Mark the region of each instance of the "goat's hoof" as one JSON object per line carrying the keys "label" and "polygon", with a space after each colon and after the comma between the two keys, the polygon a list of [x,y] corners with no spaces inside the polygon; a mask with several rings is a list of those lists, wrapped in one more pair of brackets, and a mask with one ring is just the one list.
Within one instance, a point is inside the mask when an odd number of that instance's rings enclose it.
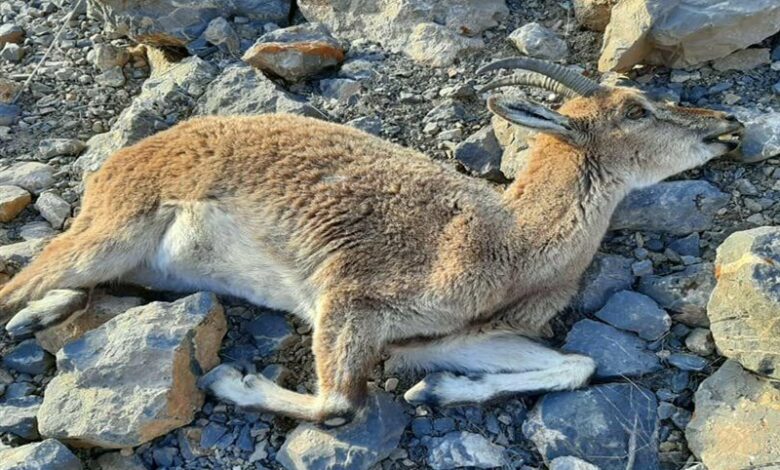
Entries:
{"label": "goat's hoof", "polygon": [[452,374],[440,372],[429,374],[422,380],[409,389],[404,395],[404,399],[411,405],[427,405],[433,407],[437,407],[446,404],[446,384],[447,380],[453,378]]}
{"label": "goat's hoof", "polygon": [[215,388],[219,385],[234,382],[242,382],[243,376],[238,370],[231,366],[226,364],[221,364],[210,371],[198,379],[197,385],[199,389],[217,395]]}

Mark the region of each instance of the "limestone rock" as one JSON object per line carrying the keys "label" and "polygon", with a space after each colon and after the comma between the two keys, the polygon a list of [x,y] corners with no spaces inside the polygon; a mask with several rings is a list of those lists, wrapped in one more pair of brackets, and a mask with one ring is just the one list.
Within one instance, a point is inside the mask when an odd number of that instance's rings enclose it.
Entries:
{"label": "limestone rock", "polygon": [[419,24],[426,23],[440,24],[458,34],[466,36],[476,36],[485,30],[496,26],[508,15],[509,11],[504,0],[389,0],[367,4],[362,0],[301,0],[296,3],[304,17],[311,22],[322,22],[336,37],[351,40],[365,39],[379,43],[388,51],[409,53],[409,36]]}
{"label": "limestone rock", "polygon": [[78,155],[85,147],[85,143],[77,139],[50,138],[48,139],[44,139],[39,143],[38,150],[38,157],[45,160],[58,156],[67,155]]}
{"label": "limestone rock", "polygon": [[536,446],[546,463],[563,456],[572,456],[584,459],[603,470],[622,470],[629,468],[648,470],[660,469],[657,452],[658,441],[657,401],[653,392],[635,384],[619,384],[615,383],[596,386],[580,390],[548,393],[539,400],[523,426],[523,432]]}
{"label": "limestone rock", "polygon": [[40,346],[50,353],[55,354],[67,343],[78,339],[87,332],[99,327],[106,322],[132,308],[142,305],[145,301],[138,297],[116,297],[104,294],[94,294],[88,308],[77,311],[63,321],[52,325],[41,331],[36,332],[35,336]]}
{"label": "limestone rock", "polygon": [[259,69],[290,81],[298,81],[317,74],[327,68],[335,66],[344,61],[344,50],[340,43],[328,33],[322,25],[315,23],[309,23],[272,31],[262,36],[244,54],[241,60]]}
{"label": "limestone rock", "polygon": [[473,468],[494,468],[508,465],[504,455],[505,449],[491,442],[482,435],[463,431],[454,431],[438,438],[432,438],[427,445],[429,449],[427,463],[433,470],[443,470],[466,467]]}
{"label": "limestone rock", "polygon": [[468,53],[484,48],[484,43],[481,39],[465,37],[444,26],[434,23],[421,23],[416,26],[409,37],[409,45],[406,52],[416,62],[434,67],[443,67],[451,65],[459,58]]}
{"label": "limestone rock", "polygon": [[0,222],[8,222],[12,220],[31,203],[31,197],[29,192],[19,187],[6,185],[4,186],[0,186]]}
{"label": "limestone rock", "polygon": [[221,16],[228,17],[241,16],[262,24],[270,22],[280,24],[286,24],[290,10],[290,0],[230,0],[226,1],[214,0],[88,0],[90,16],[102,18],[109,30],[119,35],[127,35],[136,41],[145,44],[161,46],[185,46],[200,36],[212,19]]}
{"label": "limestone rock", "polygon": [[709,470],[729,470],[737,468],[773,468],[780,459],[780,435],[777,431],[780,426],[780,393],[776,382],[760,378],[744,370],[734,361],[726,361],[717,372],[703,381],[695,395],[696,410],[685,432],[689,447],[694,454],[699,457]]}
{"label": "limestone rock", "polygon": [[206,86],[216,74],[216,67],[197,57],[189,57],[170,67],[165,73],[155,74],[145,81],[140,93],[119,116],[109,132],[95,135],[87,141],[87,149],[73,165],[75,171],[84,175],[96,171],[111,154],[123,147],[131,145],[159,130],[172,125],[161,112],[184,102],[189,108],[204,91]]}
{"label": "limestone rock", "polygon": [[332,429],[325,429],[310,423],[299,424],[289,435],[275,458],[287,470],[366,470],[387,457],[396,448],[409,420],[402,406],[395,401],[391,395],[378,390],[372,392],[366,401],[366,405],[352,421],[344,426]]}
{"label": "limestone rock", "polygon": [[264,76],[261,72],[251,67],[239,65],[228,67],[212,82],[198,101],[195,110],[195,114],[206,115],[236,115],[247,114],[252,115],[279,112],[285,112],[320,118],[325,117],[318,110],[309,104],[301,97],[289,93]]}
{"label": "limestone rock", "polygon": [[606,28],[610,20],[612,6],[618,2],[615,0],[574,0],[573,3],[575,17],[578,23],[584,27],[592,31],[603,32]]}
{"label": "limestone rock", "polygon": [[87,294],[81,290],[61,289],[55,289],[47,292],[43,298],[30,302],[7,323],[6,328],[11,337],[16,338],[27,336],[37,330],[51,325],[65,318],[72,313],[84,307],[87,302]]}
{"label": "limestone rock", "polygon": [[665,182],[631,192],[617,208],[612,218],[610,229],[615,230],[624,229],[666,232],[681,235],[710,229],[716,212],[729,202],[730,196],[706,181],[681,181]]}
{"label": "limestone rock", "polygon": [[52,186],[55,182],[54,177],[54,168],[45,164],[34,162],[20,162],[0,171],[0,185],[11,185],[21,187],[35,194],[38,194]]}
{"label": "limestone rock", "polygon": [[130,56],[125,48],[119,48],[107,43],[97,43],[87,55],[87,59],[99,70],[104,72],[115,67],[122,67],[129,61]]}
{"label": "limestone rock", "polygon": [[663,308],[677,313],[673,319],[691,326],[700,326],[705,327],[709,325],[707,317],[707,303],[715,286],[715,278],[712,265],[708,262],[689,266],[682,271],[663,276],[653,275],[641,277],[639,282],[638,291],[652,298]]}
{"label": "limestone rock", "polygon": [[0,470],[82,470],[82,465],[78,458],[63,444],[54,439],[48,439],[41,442],[33,443],[18,447],[0,450]]}
{"label": "limestone rock", "polygon": [[718,249],[716,263],[717,283],[708,304],[707,309],[711,324],[711,331],[718,349],[722,355],[737,361],[750,370],[776,378],[780,378],[780,341],[774,326],[780,316],[780,227],[761,227],[754,229],[735,233],[729,236]]}
{"label": "limestone rock", "polygon": [[726,56],[733,52],[758,43],[777,32],[780,24],[780,5],[774,0],[756,0],[745,2],[737,0],[721,1],[699,1],[692,3],[687,0],[624,0],[616,4],[612,11],[611,20],[606,30],[599,66],[600,71],[626,71],[639,62],[662,64],[676,68],[686,67]]}
{"label": "limestone rock", "polygon": [[71,214],[71,205],[60,197],[59,195],[52,191],[46,191],[39,196],[35,204],[36,209],[40,212],[41,216],[49,222],[54,229],[61,229],[67,219]]}
{"label": "limestone rock", "polygon": [[108,448],[121,448],[137,446],[190,422],[204,400],[203,393],[195,386],[198,376],[219,363],[217,352],[227,328],[222,308],[212,294],[198,293],[171,303],[156,302],[132,309],[110,320],[100,327],[65,345],[57,354],[58,375],[49,383],[38,417],[41,435],[58,438],[82,446],[96,446]]}
{"label": "limestone rock", "polygon": [[767,48],[750,48],[737,51],[723,58],[713,61],[712,66],[715,70],[722,71],[735,70],[742,71],[746,71],[762,65],[770,64],[770,50]]}
{"label": "limestone rock", "polygon": [[557,36],[554,32],[537,23],[528,23],[512,32],[508,38],[520,52],[528,56],[555,61],[563,60],[568,55],[568,47],[565,41]]}

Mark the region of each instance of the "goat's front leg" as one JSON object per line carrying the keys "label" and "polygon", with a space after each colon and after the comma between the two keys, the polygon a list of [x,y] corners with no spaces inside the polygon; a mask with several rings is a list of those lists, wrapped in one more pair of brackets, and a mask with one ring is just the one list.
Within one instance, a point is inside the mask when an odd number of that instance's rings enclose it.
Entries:
{"label": "goat's front leg", "polygon": [[348,305],[338,308],[332,305],[317,312],[313,335],[313,345],[319,389],[317,395],[300,394],[283,388],[261,375],[244,375],[228,365],[221,365],[210,372],[200,380],[200,386],[220,398],[242,407],[258,409],[302,420],[320,422],[328,426],[340,426],[350,421],[364,400],[366,391],[367,373],[376,362],[381,347],[374,329],[367,327],[366,318],[370,318],[370,313],[357,310]]}

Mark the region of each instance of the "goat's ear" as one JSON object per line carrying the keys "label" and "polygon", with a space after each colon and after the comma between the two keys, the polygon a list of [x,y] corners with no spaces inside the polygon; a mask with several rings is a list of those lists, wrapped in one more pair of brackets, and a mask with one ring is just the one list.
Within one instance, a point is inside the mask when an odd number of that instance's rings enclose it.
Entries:
{"label": "goat's ear", "polygon": [[522,100],[510,100],[494,96],[488,98],[487,106],[492,112],[512,123],[547,133],[559,135],[571,141],[577,140],[578,133],[571,128],[569,121],[567,117],[540,105],[535,104]]}

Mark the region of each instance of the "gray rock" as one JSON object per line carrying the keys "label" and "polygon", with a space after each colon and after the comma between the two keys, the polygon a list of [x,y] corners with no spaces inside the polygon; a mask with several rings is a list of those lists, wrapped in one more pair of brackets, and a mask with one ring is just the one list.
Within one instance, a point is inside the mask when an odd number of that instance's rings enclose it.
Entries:
{"label": "gray rock", "polygon": [[299,424],[288,436],[276,456],[277,461],[287,470],[309,470],[330,469],[368,470],[380,461],[388,457],[397,446],[409,419],[401,405],[394,401],[393,396],[381,391],[373,391],[368,397],[366,405],[350,423],[334,429],[325,429],[310,423]]}
{"label": "gray rock", "polygon": [[23,210],[28,206],[31,201],[31,197],[29,192],[17,186],[9,186],[0,186],[0,222],[8,222],[12,220]]}
{"label": "gray rock", "polygon": [[685,346],[692,352],[699,355],[708,356],[715,352],[715,344],[710,330],[703,328],[695,328],[685,339]]}
{"label": "gray rock", "polygon": [[588,29],[599,32],[603,32],[606,28],[610,19],[612,6],[618,1],[614,0],[574,0],[573,3],[575,17],[578,23]]}
{"label": "gray rock", "polygon": [[38,194],[52,186],[55,182],[53,175],[55,171],[53,167],[42,163],[32,162],[19,162],[0,170],[0,185],[9,185],[21,187],[35,194]]}
{"label": "gray rock", "polygon": [[648,340],[656,340],[668,332],[672,322],[670,317],[663,309],[659,308],[657,303],[645,295],[630,291],[620,291],[611,296],[603,308],[595,313],[596,317],[617,328],[637,333],[642,338]]}
{"label": "gray rock", "polygon": [[19,230],[19,236],[26,241],[48,239],[56,235],[57,231],[53,230],[48,222],[42,221],[33,221],[22,226]]}
{"label": "gray rock", "polygon": [[0,59],[12,63],[19,63],[24,58],[25,54],[25,49],[17,44],[11,43],[6,43],[0,52]]}
{"label": "gray rock", "polygon": [[227,20],[221,16],[210,21],[206,29],[203,34],[203,38],[210,43],[221,48],[233,56],[237,56],[240,51],[240,39],[238,35]]}
{"label": "gray rock", "polygon": [[379,136],[382,132],[382,120],[377,117],[367,116],[354,119],[346,123],[348,125],[359,129],[374,135]]}
{"label": "gray rock", "polygon": [[444,67],[452,65],[458,59],[470,53],[483,49],[485,45],[481,38],[464,37],[446,26],[431,22],[427,22],[416,25],[409,37],[409,43],[406,53],[416,62],[434,67]]}
{"label": "gray rock", "polygon": [[273,31],[262,36],[242,56],[243,61],[263,71],[283,78],[288,81],[298,81],[315,75],[327,68],[336,66],[344,61],[344,50],[340,43],[319,23],[307,23]]}
{"label": "gray rock", "polygon": [[629,468],[651,470],[660,469],[657,452],[658,441],[657,402],[654,394],[643,387],[633,384],[606,384],[575,391],[557,392],[546,394],[539,400],[523,426],[523,432],[536,446],[546,463],[563,456],[572,456],[584,459],[604,470],[622,470]]}
{"label": "gray rock", "polygon": [[246,325],[246,330],[252,337],[257,348],[257,353],[263,358],[275,353],[290,343],[294,338],[293,331],[287,322],[283,314],[271,313],[266,313],[261,315]]}
{"label": "gray rock", "polygon": [[685,431],[689,449],[711,470],[729,470],[737,468],[773,468],[780,459],[780,434],[776,431],[780,426],[780,410],[776,405],[780,400],[780,393],[775,382],[760,378],[742,369],[737,362],[728,360],[710,377],[703,381],[695,395],[696,410]]}
{"label": "gray rock", "polygon": [[336,78],[334,79],[328,79],[320,80],[319,85],[320,92],[324,98],[343,104],[350,105],[356,104],[359,96],[364,89],[359,81],[347,78]]}
{"label": "gray rock", "polygon": [[97,466],[97,470],[147,470],[147,467],[144,465],[142,460],[136,455],[124,456],[119,452],[109,452],[98,457],[95,462]]}
{"label": "gray rock", "polygon": [[497,140],[503,149],[501,160],[500,170],[506,178],[512,179],[524,169],[530,157],[530,151],[529,146],[535,137],[536,132],[520,126],[513,125],[499,116],[494,115],[491,119],[491,123]]}
{"label": "gray rock", "polygon": [[6,43],[20,43],[23,41],[25,34],[23,29],[19,26],[13,23],[5,23],[0,25],[0,48],[4,47]]}
{"label": "gray rock", "polygon": [[564,457],[558,457],[552,460],[549,464],[549,470],[599,470],[599,468],[579,458],[571,456],[566,456]]}
{"label": "gray rock", "polygon": [[47,439],[41,442],[33,443],[18,447],[0,450],[0,470],[82,470],[82,465],[78,458],[65,446],[56,440],[52,439]]}
{"label": "gray rock", "polygon": [[21,108],[16,105],[4,103],[0,103],[0,126],[10,126],[16,123],[21,113]]}
{"label": "gray rock", "polygon": [[14,271],[17,271],[31,262],[33,258],[41,252],[47,243],[47,239],[36,239],[12,244],[0,246],[0,261],[6,268],[6,273],[11,268],[15,268]]}
{"label": "gray rock", "polygon": [[76,173],[85,174],[96,171],[111,154],[123,147],[129,146],[161,129],[168,127],[174,123],[167,120],[163,110],[179,107],[190,108],[196,98],[202,94],[206,86],[216,74],[216,67],[197,57],[188,57],[173,65],[164,73],[154,75],[145,81],[140,93],[119,116],[109,132],[95,135],[87,141],[87,149],[72,166]]}
{"label": "gray rock", "polygon": [[226,1],[208,0],[204,1],[198,0],[90,0],[89,5],[91,16],[103,18],[108,30],[118,35],[128,35],[137,42],[159,46],[185,46],[200,36],[211,20],[220,16],[229,17],[244,17],[260,24],[269,23],[286,24],[290,10],[290,0],[230,0]]}
{"label": "gray rock", "polygon": [[43,436],[60,438],[79,445],[118,448],[137,446],[190,422],[204,401],[204,395],[196,386],[197,376],[219,364],[218,351],[226,326],[223,310],[213,294],[198,293],[171,303],[156,302],[129,310],[63,347],[57,354],[58,375],[49,383],[38,417],[39,431]]}
{"label": "gray rock", "polygon": [[671,249],[681,256],[687,256],[700,257],[700,237],[698,233],[693,233],[685,237],[674,241],[669,244],[669,248]]}
{"label": "gray rock", "polygon": [[9,399],[0,404],[0,433],[9,433],[26,440],[35,440],[39,438],[36,415],[42,401],[41,397],[31,396],[26,397]]}
{"label": "gray rock", "polygon": [[35,331],[51,325],[65,318],[74,312],[85,307],[88,295],[82,291],[67,289],[56,289],[47,292],[43,298],[30,302],[6,324],[6,329],[12,338],[20,338],[31,334]]}
{"label": "gray rock", "polygon": [[53,138],[48,138],[40,141],[38,148],[38,158],[46,160],[58,156],[66,155],[68,156],[77,155],[86,147],[85,143],[77,139]]}
{"label": "gray rock", "polygon": [[751,163],[762,161],[775,156],[780,155],[780,113],[768,113],[759,115],[744,122],[746,127],[739,152],[740,157],[740,161]]}
{"label": "gray rock", "polygon": [[729,202],[731,196],[720,191],[707,181],[694,181],[665,182],[631,192],[618,207],[613,215],[610,228],[614,230],[623,229],[666,232],[681,235],[711,229],[715,213]]}
{"label": "gray rock", "polygon": [[107,43],[99,43],[94,45],[93,49],[87,54],[87,59],[98,69],[102,72],[118,67],[123,67],[129,60],[129,53],[123,48],[119,48]]}
{"label": "gray rock", "polygon": [[587,355],[596,361],[597,365],[595,377],[599,379],[605,379],[640,376],[657,371],[662,368],[660,362],[654,353],[647,350],[645,341],[632,334],[623,332],[603,323],[587,319],[577,322],[571,329],[562,348],[565,351]]}
{"label": "gray rock", "polygon": [[733,52],[758,43],[777,32],[777,26],[780,22],[780,5],[774,0],[699,2],[694,9],[685,0],[633,0],[617,3],[613,9],[610,23],[606,31],[599,64],[599,71],[626,71],[639,62],[662,64],[676,68],[694,65],[710,60],[724,57]]}
{"label": "gray rock", "polygon": [[752,69],[761,65],[765,65],[770,63],[770,50],[767,48],[750,48],[736,51],[729,55],[720,59],[713,61],[712,66],[715,70],[722,71],[734,70],[745,71]]}
{"label": "gray rock", "polygon": [[503,467],[509,464],[504,455],[505,449],[491,442],[480,434],[462,431],[454,431],[438,438],[433,438],[427,443],[428,451],[427,464],[434,470],[443,470],[466,467],[475,468],[488,468]]}
{"label": "gray rock", "polygon": [[692,354],[676,353],[670,355],[667,359],[668,363],[681,370],[688,371],[703,371],[709,364],[708,360]]}
{"label": "gray rock", "polygon": [[652,298],[663,308],[678,313],[672,318],[690,326],[709,326],[709,321],[707,317],[707,303],[715,285],[715,278],[712,264],[705,263],[688,266],[684,270],[663,276],[647,276],[640,278],[638,291]]}
{"label": "gray rock", "polygon": [[718,249],[716,261],[717,270],[720,274],[707,307],[713,337],[721,354],[737,361],[749,370],[780,379],[780,339],[773,328],[780,312],[780,227],[761,227],[755,229],[732,233]]}
{"label": "gray rock", "polygon": [[568,48],[566,42],[560,38],[552,31],[537,23],[532,22],[524,25],[511,33],[508,38],[521,53],[530,56],[555,61],[559,61],[565,59],[568,54]]}
{"label": "gray rock", "polygon": [[20,343],[8,352],[3,358],[3,365],[9,369],[32,375],[37,375],[42,374],[49,370],[54,364],[54,358],[40,347],[34,339],[29,339]]}
{"label": "gray rock", "polygon": [[492,126],[486,126],[470,136],[456,147],[454,154],[455,158],[468,169],[478,176],[501,182],[506,181],[500,169],[503,150],[499,144],[493,131]]}
{"label": "gray rock", "polygon": [[108,87],[112,87],[117,88],[122,87],[126,83],[126,79],[124,75],[123,71],[121,67],[113,67],[94,77],[95,82],[100,85]]}
{"label": "gray rock", "polygon": [[620,291],[630,289],[634,278],[631,269],[632,260],[619,255],[597,253],[589,267],[584,274],[581,283],[580,292],[574,302],[575,307],[587,313],[595,312],[605,305],[610,296]]}
{"label": "gray rock", "polygon": [[36,209],[40,212],[41,216],[49,222],[54,229],[61,229],[67,219],[71,214],[71,205],[60,197],[59,195],[52,191],[46,191],[39,196],[35,204]]}
{"label": "gray rock", "polygon": [[320,118],[324,117],[317,109],[310,105],[301,97],[288,93],[264,76],[260,71],[248,66],[233,66],[227,68],[212,82],[198,101],[195,112],[202,115],[224,115],[247,114],[253,115],[277,112],[285,112]]}

